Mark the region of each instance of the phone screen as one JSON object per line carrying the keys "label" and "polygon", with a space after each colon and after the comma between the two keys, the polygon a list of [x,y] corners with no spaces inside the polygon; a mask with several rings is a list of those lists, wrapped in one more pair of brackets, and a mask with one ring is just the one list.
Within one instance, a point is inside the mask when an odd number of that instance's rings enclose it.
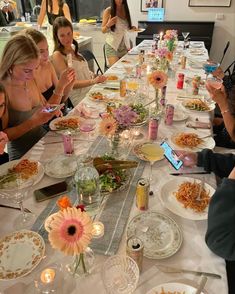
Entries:
{"label": "phone screen", "polygon": [[59,183],[44,187],[38,190],[35,190],[34,193],[36,200],[36,201],[40,202],[57,196],[67,191],[67,183],[64,181]]}
{"label": "phone screen", "polygon": [[183,163],[178,157],[174,150],[171,148],[167,142],[162,142],[160,146],[164,149],[164,155],[166,158],[177,171],[183,164]]}

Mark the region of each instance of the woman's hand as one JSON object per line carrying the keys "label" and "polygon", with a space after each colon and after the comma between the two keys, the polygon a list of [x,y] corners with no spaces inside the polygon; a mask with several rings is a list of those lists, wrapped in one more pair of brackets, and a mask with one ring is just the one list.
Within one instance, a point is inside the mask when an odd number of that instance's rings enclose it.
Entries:
{"label": "woman's hand", "polygon": [[184,168],[185,167],[193,167],[197,165],[198,156],[196,152],[189,152],[181,150],[177,150],[176,153],[179,159],[183,161]]}
{"label": "woman's hand", "polygon": [[106,81],[107,77],[106,77],[103,75],[98,75],[94,80],[95,83],[102,83]]}
{"label": "woman's hand", "polygon": [[115,16],[111,18],[111,15],[110,17],[107,23],[106,22],[106,27],[110,28],[111,27],[115,24],[116,24],[117,20],[117,16]]}
{"label": "woman's hand", "polygon": [[208,91],[210,95],[211,99],[220,105],[226,103],[227,103],[227,95],[225,89],[223,85],[222,86],[220,89],[216,89],[208,84],[206,82],[206,88]]}
{"label": "woman's hand", "polygon": [[46,105],[35,111],[36,112],[32,115],[31,119],[33,123],[33,127],[39,126],[44,124],[46,123],[55,116],[59,116],[61,115],[61,111],[60,110],[56,110],[52,112],[48,112],[44,110],[49,107],[50,107],[50,105]]}
{"label": "woman's hand", "polygon": [[4,152],[4,151],[6,144],[9,140],[8,141],[8,137],[4,132],[0,132],[0,154],[3,154]]}
{"label": "woman's hand", "polygon": [[75,70],[72,68],[68,68],[62,72],[59,80],[59,83],[65,87],[74,81],[75,81],[76,77]]}

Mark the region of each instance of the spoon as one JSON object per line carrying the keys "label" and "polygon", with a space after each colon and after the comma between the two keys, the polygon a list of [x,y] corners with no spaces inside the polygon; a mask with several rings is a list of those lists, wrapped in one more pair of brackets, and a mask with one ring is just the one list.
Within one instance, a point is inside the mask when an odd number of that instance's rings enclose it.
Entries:
{"label": "spoon", "polygon": [[201,294],[204,287],[207,281],[207,277],[205,276],[203,276],[197,289],[195,293],[196,294]]}

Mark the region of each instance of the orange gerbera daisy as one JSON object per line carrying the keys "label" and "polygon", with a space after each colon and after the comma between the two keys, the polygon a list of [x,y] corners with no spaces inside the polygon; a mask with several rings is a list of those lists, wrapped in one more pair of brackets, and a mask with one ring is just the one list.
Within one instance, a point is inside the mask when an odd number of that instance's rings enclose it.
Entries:
{"label": "orange gerbera daisy", "polygon": [[110,136],[114,135],[117,129],[117,124],[116,120],[112,117],[108,116],[110,117],[105,117],[100,123],[100,129],[99,129],[101,134],[106,136]]}
{"label": "orange gerbera daisy", "polygon": [[66,195],[65,195],[61,197],[56,201],[58,202],[56,202],[60,209],[64,209],[68,207],[72,207],[72,206],[71,202],[68,196]]}
{"label": "orange gerbera daisy", "polygon": [[173,57],[173,53],[170,51],[168,51],[166,55],[166,59],[169,61],[172,61]]}
{"label": "orange gerbera daisy", "polygon": [[165,72],[159,70],[155,70],[157,71],[153,71],[148,77],[148,81],[149,79],[150,84],[152,84],[154,88],[158,89],[162,88],[166,85],[168,78],[166,74],[165,73]]}
{"label": "orange gerbera daisy", "polygon": [[73,207],[71,208],[67,208],[60,211],[55,215],[50,225],[51,229],[49,232],[48,238],[52,247],[61,251],[67,255],[76,255],[84,252],[90,242],[92,238],[92,231],[93,227],[91,218],[87,213],[77,208]]}

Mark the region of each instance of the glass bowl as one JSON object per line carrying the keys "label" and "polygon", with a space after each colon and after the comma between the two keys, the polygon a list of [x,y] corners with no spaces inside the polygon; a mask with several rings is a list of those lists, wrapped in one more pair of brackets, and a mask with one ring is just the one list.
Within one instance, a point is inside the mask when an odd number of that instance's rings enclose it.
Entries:
{"label": "glass bowl", "polygon": [[103,282],[107,293],[113,294],[117,294],[119,293],[124,294],[128,294],[133,293],[137,286],[139,278],[139,269],[136,263],[133,259],[128,256],[120,255],[115,255],[108,258],[104,264],[102,268],[102,272],[101,273]]}

